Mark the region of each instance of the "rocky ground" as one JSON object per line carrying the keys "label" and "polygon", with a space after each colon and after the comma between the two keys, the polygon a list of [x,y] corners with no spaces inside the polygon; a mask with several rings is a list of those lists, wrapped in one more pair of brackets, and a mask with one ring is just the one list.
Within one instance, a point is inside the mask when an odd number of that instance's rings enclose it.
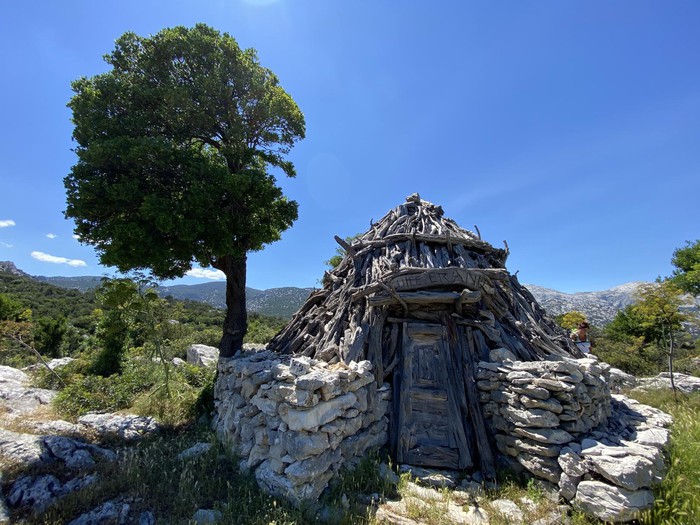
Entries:
{"label": "rocky ground", "polygon": [[[3,477],[0,501],[0,523],[17,522],[17,516],[40,513],[61,499],[98,481],[97,465],[106,462],[119,462],[142,437],[160,431],[157,422],[150,418],[124,414],[87,414],[74,423],[58,419],[49,406],[56,392],[31,387],[29,373],[0,365],[0,454]],[[570,507],[559,504],[558,487],[544,483],[533,483],[532,490],[509,493],[484,483],[478,473],[465,477],[456,473],[431,471],[412,468],[410,474],[399,478],[394,471],[382,464],[382,474],[400,487],[400,497],[394,501],[381,501],[378,494],[368,494],[362,505],[373,513],[377,522],[410,525],[450,523],[482,525],[486,524],[527,523],[534,525],[548,525],[571,522]],[[98,503],[88,511],[76,516],[69,524],[76,525],[117,523],[146,525],[156,523],[155,513],[147,510],[132,511],[135,503],[125,496]],[[616,380],[622,388],[654,388],[667,386],[668,377],[663,374],[650,380],[641,380],[619,373]],[[676,385],[685,391],[700,390],[700,379],[680,375],[676,377]],[[201,508],[192,517],[192,523],[214,523],[217,518],[216,512]],[[333,522],[336,515],[357,502],[343,502],[345,509],[322,509],[319,516]],[[202,443],[183,452],[183,457],[203,453],[210,444]]]}

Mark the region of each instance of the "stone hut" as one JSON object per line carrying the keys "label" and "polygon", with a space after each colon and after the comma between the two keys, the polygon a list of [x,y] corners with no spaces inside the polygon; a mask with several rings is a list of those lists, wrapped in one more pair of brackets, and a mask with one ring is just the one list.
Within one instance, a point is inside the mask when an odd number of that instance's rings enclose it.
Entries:
{"label": "stone hut", "polygon": [[[413,195],[349,244],[336,237],[347,253],[338,267],[325,275],[323,288],[314,292],[265,350],[244,352],[228,359],[221,359],[215,393],[217,412],[214,428],[241,458],[241,468],[254,470],[259,484],[268,490],[298,502],[318,497],[341,466],[356,463],[369,449],[387,445],[395,462],[411,465],[471,471],[479,470],[484,478],[494,478],[497,458],[508,460],[540,478],[558,484],[564,475],[563,496],[573,499],[587,469],[579,441],[606,423],[613,403],[607,383],[607,366],[581,355],[562,329],[547,318],[530,293],[504,268],[509,247],[496,248],[481,239],[480,234],[465,230],[444,216],[442,208]],[[653,475],[634,488],[622,485],[623,491],[648,490]]]}

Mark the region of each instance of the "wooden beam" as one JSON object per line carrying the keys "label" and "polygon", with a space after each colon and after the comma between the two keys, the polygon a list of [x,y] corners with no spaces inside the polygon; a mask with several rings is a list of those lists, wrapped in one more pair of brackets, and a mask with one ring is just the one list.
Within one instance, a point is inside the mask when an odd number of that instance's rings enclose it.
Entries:
{"label": "wooden beam", "polygon": [[[404,291],[419,290],[429,288],[466,288],[473,291],[482,291],[492,295],[495,291],[490,280],[508,280],[509,276],[506,269],[498,268],[475,268],[450,267],[429,269],[421,268],[405,268],[389,274],[383,277],[384,281],[391,288],[397,291]],[[379,283],[375,283],[350,290],[352,301],[356,301],[370,294],[381,291],[384,287]]]}
{"label": "wooden beam", "polygon": [[350,255],[354,257],[357,253],[356,250],[345,241],[341,238],[335,234],[334,238],[339,245]]}
{"label": "wooden beam", "polygon": [[481,293],[477,291],[468,291],[460,293],[456,292],[441,292],[420,291],[416,292],[395,292],[391,294],[379,294],[369,297],[369,306],[379,306],[399,303],[402,304],[416,304],[423,305],[439,303],[442,304],[472,304],[478,302],[481,298]]}

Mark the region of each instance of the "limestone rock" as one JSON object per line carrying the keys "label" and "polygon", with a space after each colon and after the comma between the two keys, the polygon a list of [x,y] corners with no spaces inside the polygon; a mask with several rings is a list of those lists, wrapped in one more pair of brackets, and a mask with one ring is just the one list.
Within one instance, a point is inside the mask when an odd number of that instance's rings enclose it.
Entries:
{"label": "limestone rock", "polygon": [[420,483],[435,488],[456,488],[459,478],[459,473],[454,471],[446,470],[439,470],[426,468],[403,464],[399,468],[400,473],[410,473],[411,477],[416,479]]}
{"label": "limestone rock", "polygon": [[519,454],[516,459],[520,464],[533,474],[538,477],[557,484],[559,481],[561,470],[556,460],[552,458],[544,458],[523,452]]}
{"label": "limestone rock", "polygon": [[290,480],[296,485],[312,482],[317,479],[324,473],[328,471],[331,466],[335,466],[339,464],[341,460],[341,452],[339,448],[333,451],[327,451],[320,455],[311,457],[307,459],[295,462],[285,469],[285,473]]}
{"label": "limestone rock", "polygon": [[519,400],[527,409],[534,408],[539,408],[543,409],[548,410],[556,414],[561,414],[564,410],[560,402],[554,398],[543,400],[541,399],[531,398],[525,395],[521,395]]}
{"label": "limestone rock", "polygon": [[573,502],[586,513],[591,514],[604,521],[624,522],[634,520],[640,511],[650,508],[654,505],[653,491],[647,490],[631,491],[598,481],[582,481],[578,486],[577,492]]}
{"label": "limestone rock", "polygon": [[554,428],[523,428],[519,427],[514,430],[515,434],[529,438],[540,442],[552,444],[565,444],[574,440],[574,437],[566,431]]}
{"label": "limestone rock", "polygon": [[465,513],[465,522],[469,525],[489,525],[490,521],[488,514],[482,507],[469,506]]}
{"label": "limestone rock", "polygon": [[[671,389],[670,373],[666,372],[651,378],[642,378],[638,379],[638,385],[634,390],[667,389]],[[674,373],[674,383],[677,389],[685,394],[689,394],[695,392],[700,391],[700,378],[679,373]]]}
{"label": "limestone rock", "polygon": [[37,465],[42,462],[50,460],[50,456],[47,450],[43,446],[42,437],[29,434],[23,434],[2,429],[0,429],[0,454],[3,458],[11,463],[20,464],[26,466],[32,466]]}
{"label": "limestone rock", "polygon": [[309,370],[311,366],[311,358],[304,356],[299,357],[295,357],[290,360],[289,371],[293,375],[298,377],[305,375]]}
{"label": "limestone rock", "polygon": [[351,393],[346,394],[318,404],[312,408],[305,410],[291,408],[284,410],[280,406],[280,415],[282,419],[288,426],[290,430],[315,430],[322,425],[330,422],[342,415],[345,410],[355,405],[357,399],[355,395]]}
{"label": "limestone rock", "polygon": [[156,433],[160,431],[160,426],[153,418],[145,416],[110,414],[97,414],[91,413],[80,417],[78,423],[93,430],[101,437],[117,437],[129,441],[139,439],[148,434]]}
{"label": "limestone rock", "polygon": [[199,509],[193,514],[192,521],[197,525],[201,525],[217,523],[221,520],[222,516],[221,512],[217,510],[209,509]]}
{"label": "limestone rock", "polygon": [[217,348],[201,344],[192,344],[187,350],[187,362],[197,366],[208,367],[215,367],[219,358],[219,351]]}
{"label": "limestone rock", "polygon": [[569,447],[562,448],[562,451],[558,458],[558,462],[563,472],[569,476],[578,477],[583,476],[587,470],[586,465],[582,458],[572,449]]}
{"label": "limestone rock", "polygon": [[640,456],[634,456],[612,457],[604,455],[598,456],[591,456],[587,459],[595,471],[614,484],[620,487],[630,490],[637,490],[641,488],[650,488],[655,478],[654,471],[654,466],[652,462],[645,458]]}
{"label": "limestone rock", "polygon": [[183,460],[202,455],[208,452],[211,448],[213,444],[206,442],[198,442],[198,443],[181,452],[177,455],[177,459]]}
{"label": "limestone rock", "polygon": [[73,479],[63,484],[56,476],[45,474],[34,477],[27,475],[17,479],[10,489],[7,500],[12,507],[31,507],[34,512],[42,512],[56,500],[70,493],[81,489],[97,481],[97,475],[93,474]]}
{"label": "limestone rock", "polygon": [[29,376],[25,373],[12,367],[4,366],[0,366],[0,401],[6,410],[12,414],[19,415],[36,410],[40,406],[50,404],[56,394],[55,391],[31,387],[27,386],[29,381]]}
{"label": "limestone rock", "polygon": [[547,410],[538,409],[522,410],[509,406],[505,406],[500,410],[504,418],[517,426],[522,427],[551,428],[559,426],[559,418],[553,413]]}
{"label": "limestone rock", "polygon": [[616,392],[626,389],[634,388],[637,384],[637,378],[634,376],[616,368],[611,368],[609,372],[610,373],[609,380],[609,384],[611,391]]}
{"label": "limestone rock", "polygon": [[98,507],[86,513],[71,521],[68,525],[92,525],[112,523],[125,523],[130,510],[130,505],[122,501],[107,501]]}
{"label": "limestone rock", "polygon": [[85,428],[79,425],[62,420],[50,420],[46,421],[37,422],[33,427],[34,430],[40,434],[47,435],[49,434],[62,435],[73,437],[81,436]]}
{"label": "limestone rock", "polygon": [[322,432],[312,433],[301,431],[289,431],[280,434],[280,440],[283,447],[295,460],[302,460],[315,455],[321,454],[330,447],[327,433]]}
{"label": "limestone rock", "polygon": [[559,493],[562,497],[568,501],[572,500],[576,494],[578,485],[582,478],[579,476],[572,476],[566,473],[567,472],[562,472],[558,485],[560,490]]}
{"label": "limestone rock", "polygon": [[524,516],[522,511],[515,502],[507,499],[497,499],[490,502],[490,504],[494,511],[506,518],[509,524],[518,524],[523,522]]}

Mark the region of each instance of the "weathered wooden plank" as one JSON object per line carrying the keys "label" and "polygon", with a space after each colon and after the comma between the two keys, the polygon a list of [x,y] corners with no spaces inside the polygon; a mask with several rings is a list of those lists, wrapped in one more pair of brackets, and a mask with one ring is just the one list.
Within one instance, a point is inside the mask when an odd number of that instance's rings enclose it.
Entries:
{"label": "weathered wooden plank", "polygon": [[[408,458],[408,452],[410,448],[411,418],[412,406],[410,394],[412,383],[412,365],[414,350],[409,344],[402,352],[403,362],[400,377],[400,385],[398,413],[398,426],[397,431],[398,439],[396,453],[397,461],[402,462],[407,462]],[[408,340],[407,329],[407,324],[403,324],[404,340]]]}
{"label": "weathered wooden plank", "polygon": [[462,318],[455,318],[456,323],[461,326],[467,326],[481,330],[485,335],[488,339],[497,345],[501,345],[502,341],[500,332],[495,328],[482,321],[478,320]]}
{"label": "weathered wooden plank", "polygon": [[445,314],[443,320],[444,325],[443,329],[446,342],[446,351],[441,360],[444,382],[449,393],[448,405],[450,417],[452,442],[459,451],[458,467],[463,469],[474,465],[467,431],[465,427],[469,412],[464,410],[461,401],[465,397],[463,371],[457,364],[461,350],[455,340],[457,336],[455,332],[456,326],[447,324],[452,320]]}
{"label": "weathered wooden plank", "polygon": [[477,291],[453,292],[418,291],[416,292],[396,292],[393,294],[382,293],[369,297],[369,302],[370,306],[380,306],[400,303],[402,301],[408,304],[465,304],[463,303],[472,304],[478,302],[481,298],[481,293]]}
{"label": "weathered wooden plank", "polygon": [[375,366],[374,372],[377,386],[382,386],[384,375],[384,360],[382,344],[383,338],[384,326],[387,315],[386,311],[383,309],[378,312],[375,308],[370,315],[370,321],[368,347],[368,358]]}
{"label": "weathered wooden plank", "polygon": [[[470,418],[475,434],[482,474],[488,479],[495,479],[496,472],[495,467],[495,462],[490,435],[486,427],[480,401],[480,396],[476,385],[474,365],[472,358],[464,353],[462,338],[457,335],[455,326],[449,319],[446,323],[450,334],[450,338],[454,337],[455,344],[464,356],[463,362],[464,370],[464,380],[466,396]],[[465,328],[465,337],[470,351],[474,352],[474,344],[470,341],[472,332],[471,328]]]}
{"label": "weathered wooden plank", "polygon": [[406,462],[412,465],[419,466],[423,466],[441,468],[453,468],[457,464],[459,459],[457,450],[451,448],[427,445],[423,445],[414,449],[408,451]]}
{"label": "weathered wooden plank", "polygon": [[488,276],[481,270],[470,269],[457,267],[449,267],[447,268],[435,268],[422,271],[395,275],[389,279],[388,286],[396,291],[409,291],[442,287],[458,287],[476,291],[482,291],[488,294],[493,293],[494,289],[491,283],[491,279],[500,272],[487,272]]}

